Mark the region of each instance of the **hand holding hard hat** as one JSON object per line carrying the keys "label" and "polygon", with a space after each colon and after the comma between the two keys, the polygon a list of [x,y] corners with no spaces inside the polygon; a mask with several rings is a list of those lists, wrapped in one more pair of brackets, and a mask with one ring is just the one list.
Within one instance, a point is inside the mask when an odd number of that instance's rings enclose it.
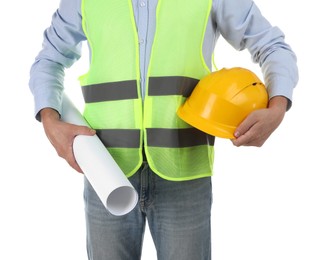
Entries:
{"label": "hand holding hard hat", "polygon": [[236,67],[229,69],[223,69],[211,73],[200,80],[190,96],[177,112],[178,116],[187,123],[200,130],[214,136],[232,139],[234,138],[234,132],[238,125],[252,112],[259,109],[266,108],[268,104],[268,94],[264,85],[258,77],[252,72],[243,68]]}

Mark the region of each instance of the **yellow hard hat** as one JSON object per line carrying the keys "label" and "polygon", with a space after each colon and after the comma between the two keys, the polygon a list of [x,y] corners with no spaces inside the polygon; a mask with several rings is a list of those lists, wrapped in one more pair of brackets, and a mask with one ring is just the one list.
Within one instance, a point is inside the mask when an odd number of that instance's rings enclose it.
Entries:
{"label": "yellow hard hat", "polygon": [[200,80],[190,96],[182,106],[178,109],[177,113],[180,118],[189,124],[198,129],[211,135],[230,139],[234,138],[234,132],[236,128],[249,114],[255,110],[267,107],[268,101],[268,95],[265,86],[261,81],[254,73],[247,69],[238,67],[227,69],[225,68],[211,73]]}

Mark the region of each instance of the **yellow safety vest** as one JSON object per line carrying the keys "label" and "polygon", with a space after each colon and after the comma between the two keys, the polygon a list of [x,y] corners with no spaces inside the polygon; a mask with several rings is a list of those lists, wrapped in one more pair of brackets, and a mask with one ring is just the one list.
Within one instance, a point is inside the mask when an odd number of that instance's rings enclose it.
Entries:
{"label": "yellow safety vest", "polygon": [[156,28],[147,75],[146,93],[143,101],[141,94],[138,38],[131,0],[82,0],[82,7],[83,29],[86,35],[91,51],[91,61],[88,73],[80,77],[85,104],[84,117],[92,128],[96,129],[98,135],[120,167],[128,177],[134,174],[142,164],[144,147],[147,160],[152,170],[163,178],[176,181],[194,179],[211,175],[213,166],[213,150],[214,138],[190,126],[180,119],[176,114],[178,108],[190,94],[199,80],[209,72],[203,57],[202,50],[204,35],[212,4],[212,0],[159,0],[156,12]]}

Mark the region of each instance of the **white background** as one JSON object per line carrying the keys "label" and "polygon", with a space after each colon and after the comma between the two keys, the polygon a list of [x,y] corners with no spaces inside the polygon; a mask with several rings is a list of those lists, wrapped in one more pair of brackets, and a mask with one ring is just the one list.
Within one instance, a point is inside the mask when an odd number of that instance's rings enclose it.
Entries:
{"label": "white background", "polygon": [[[263,13],[274,25],[278,25],[285,32],[287,41],[297,54],[300,73],[300,81],[294,93],[293,107],[287,114],[282,124],[262,148],[247,147],[235,148],[229,140],[217,139],[215,145],[215,166],[213,180],[214,201],[212,215],[212,246],[214,260],[238,260],[242,259],[255,260],[323,260],[323,204],[322,128],[322,58],[321,37],[322,13],[317,1],[271,0],[255,0]],[[1,95],[0,107],[1,115],[0,142],[1,146],[0,193],[0,236],[1,242],[0,259],[11,260],[23,259],[44,260],[86,260],[84,217],[82,195],[83,176],[69,168],[65,161],[58,157],[43,133],[42,126],[33,119],[33,100],[28,87],[29,69],[41,46],[43,30],[50,24],[51,16],[59,4],[59,0],[51,1],[37,0],[21,1],[23,0],[2,2],[0,19],[1,37],[0,43],[1,61]],[[259,73],[258,67],[251,63],[248,52],[237,53],[221,39],[214,54],[218,68],[238,66],[247,67]],[[66,90],[73,94],[75,104],[81,105],[81,93],[76,78],[85,71],[86,58],[82,60],[66,72]],[[143,253],[143,259],[148,260],[156,259],[152,242],[147,231]]]}

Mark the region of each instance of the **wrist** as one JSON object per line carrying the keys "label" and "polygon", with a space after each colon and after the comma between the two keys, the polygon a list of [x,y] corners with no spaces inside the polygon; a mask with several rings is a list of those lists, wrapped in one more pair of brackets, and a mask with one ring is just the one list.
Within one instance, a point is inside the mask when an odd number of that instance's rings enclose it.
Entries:
{"label": "wrist", "polygon": [[54,109],[50,108],[45,108],[40,111],[40,116],[41,122],[45,123],[52,120],[59,120],[60,116],[58,112]]}
{"label": "wrist", "polygon": [[274,108],[278,110],[280,110],[285,113],[287,111],[288,103],[288,99],[286,97],[282,96],[274,96],[276,97],[272,97],[269,101],[268,108]]}

